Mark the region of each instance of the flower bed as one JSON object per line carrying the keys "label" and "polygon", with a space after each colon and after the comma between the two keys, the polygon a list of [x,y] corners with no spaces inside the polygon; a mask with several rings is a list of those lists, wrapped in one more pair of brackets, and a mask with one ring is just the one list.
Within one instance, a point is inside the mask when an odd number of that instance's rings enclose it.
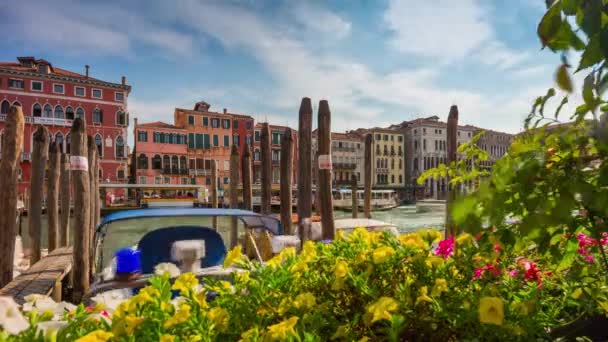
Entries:
{"label": "flower bed", "polygon": [[[442,235],[431,229],[398,237],[385,233],[371,233],[359,228],[354,233],[328,244],[307,242],[299,255],[292,249],[287,249],[264,265],[247,261],[238,248],[228,253],[225,266],[238,265],[247,271],[233,275],[233,283],[209,280],[202,285],[193,274],[182,274],[171,286],[168,273],[154,277],[149,285],[132,298],[115,306],[87,308],[62,308],[65,312],[58,315],[56,307],[38,308],[38,300],[29,306],[19,330],[11,323],[17,313],[0,312],[0,321],[5,329],[0,334],[0,341],[34,341],[38,340],[77,341],[268,341],[288,340],[301,341],[342,340],[348,341],[448,340],[517,340],[550,339],[551,329],[583,317],[605,314],[608,309],[608,291],[603,280],[594,277],[599,266],[589,257],[598,254],[600,246],[584,240],[581,235],[565,236],[557,243],[565,247],[572,241],[580,241],[582,251],[565,270],[545,257],[539,257],[533,247],[521,249],[501,244],[494,234],[487,232],[475,237],[465,233],[454,239],[439,241]],[[207,302],[209,291],[220,293],[215,300]],[[172,298],[172,290],[180,293],[179,298]],[[54,319],[66,322],[50,324]]]}

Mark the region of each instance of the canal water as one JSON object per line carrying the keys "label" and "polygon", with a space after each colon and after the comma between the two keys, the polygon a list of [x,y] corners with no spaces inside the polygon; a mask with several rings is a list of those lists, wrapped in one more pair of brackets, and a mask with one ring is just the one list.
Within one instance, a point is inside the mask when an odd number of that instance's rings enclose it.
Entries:
{"label": "canal water", "polygon": [[[417,212],[415,205],[408,205],[399,207],[385,211],[376,211],[372,212],[372,219],[378,220],[394,224],[402,232],[408,232],[423,228],[443,228],[445,217],[445,211],[437,211]],[[23,248],[30,248],[30,241],[28,233],[28,217],[23,217],[21,225]],[[45,214],[42,219],[41,236],[41,242],[42,248],[47,248],[47,219]],[[342,218],[349,218],[353,216],[351,212],[335,210],[334,214],[337,219]],[[229,221],[226,219],[226,230],[229,226]],[[223,225],[223,220],[220,220],[220,229]],[[362,217],[361,211],[358,217]],[[175,224],[179,224],[178,220]]]}

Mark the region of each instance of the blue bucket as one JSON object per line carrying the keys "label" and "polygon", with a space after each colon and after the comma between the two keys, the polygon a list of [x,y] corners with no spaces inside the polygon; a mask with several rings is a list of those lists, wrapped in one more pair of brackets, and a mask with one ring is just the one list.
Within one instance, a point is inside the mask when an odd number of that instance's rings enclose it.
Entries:
{"label": "blue bucket", "polygon": [[115,256],[116,258],[116,274],[134,274],[142,272],[142,268],[140,255],[140,251],[129,248],[123,248],[116,252]]}

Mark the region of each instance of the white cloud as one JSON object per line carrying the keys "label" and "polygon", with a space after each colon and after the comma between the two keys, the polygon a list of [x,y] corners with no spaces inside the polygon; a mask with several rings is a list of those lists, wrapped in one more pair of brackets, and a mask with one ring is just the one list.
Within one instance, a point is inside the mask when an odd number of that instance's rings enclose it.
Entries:
{"label": "white cloud", "polygon": [[316,34],[328,35],[333,38],[342,39],[349,35],[351,30],[351,23],[345,20],[336,14],[325,9],[317,6],[309,2],[296,2],[292,10],[293,19],[301,25]]}
{"label": "white cloud", "polygon": [[490,41],[484,43],[475,55],[475,58],[479,60],[480,62],[490,66],[495,66],[502,70],[511,68],[519,64],[528,58],[528,53],[515,51],[509,48],[503,43],[499,41]]}

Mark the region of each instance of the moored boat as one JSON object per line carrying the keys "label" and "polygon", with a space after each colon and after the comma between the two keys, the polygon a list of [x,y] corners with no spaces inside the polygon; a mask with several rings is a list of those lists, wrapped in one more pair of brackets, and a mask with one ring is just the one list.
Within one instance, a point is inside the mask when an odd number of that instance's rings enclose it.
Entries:
{"label": "moored boat", "polygon": [[[371,210],[374,211],[390,210],[398,206],[397,193],[393,190],[371,190]],[[349,189],[340,189],[332,191],[333,199],[333,204],[335,208],[348,211],[352,210],[352,191]],[[357,200],[358,208],[362,210],[364,206],[364,190],[357,190],[356,197],[357,195]]]}

